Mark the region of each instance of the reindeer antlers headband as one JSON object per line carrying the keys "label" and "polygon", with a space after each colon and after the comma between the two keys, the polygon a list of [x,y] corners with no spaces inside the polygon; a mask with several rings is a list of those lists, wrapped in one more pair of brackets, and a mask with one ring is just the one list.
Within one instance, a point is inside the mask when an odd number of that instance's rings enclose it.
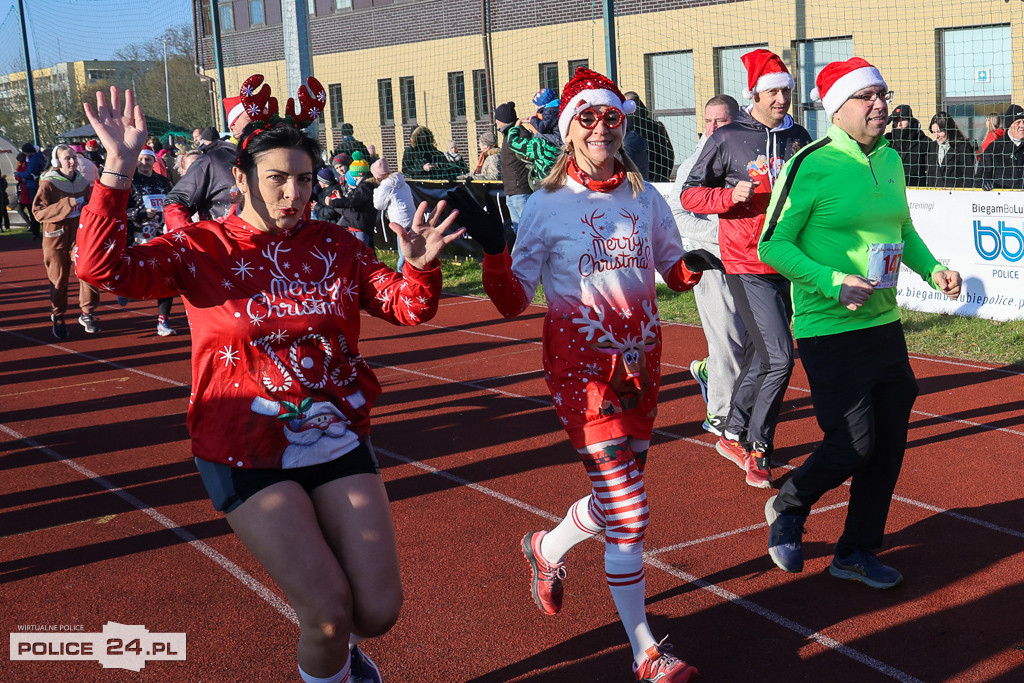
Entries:
{"label": "reindeer antlers headband", "polygon": [[307,78],[306,85],[300,86],[297,95],[302,110],[296,114],[294,98],[288,98],[284,117],[280,114],[277,98],[271,96],[271,87],[264,83],[264,76],[260,74],[253,74],[243,82],[240,91],[242,103],[256,129],[243,142],[240,148],[244,150],[251,138],[271,126],[282,122],[300,129],[306,128],[322,115],[326,101],[326,92],[321,83],[312,76]]}

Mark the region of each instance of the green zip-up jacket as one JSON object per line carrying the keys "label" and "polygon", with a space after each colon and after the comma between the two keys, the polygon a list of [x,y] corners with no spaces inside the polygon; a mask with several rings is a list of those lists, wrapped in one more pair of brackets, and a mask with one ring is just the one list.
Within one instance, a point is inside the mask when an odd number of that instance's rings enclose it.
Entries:
{"label": "green zip-up jacket", "polygon": [[759,258],[793,282],[794,328],[796,338],[829,335],[891,323],[901,318],[896,303],[896,288],[875,289],[866,303],[853,312],[839,302],[842,281],[849,273],[866,277],[870,245],[903,242],[903,262],[934,287],[932,273],[946,268],[935,259],[914,228],[908,206],[903,165],[896,151],[881,137],[870,154],[865,154],[856,141],[836,125],[831,125],[824,136],[788,160],[774,186],[758,250]]}

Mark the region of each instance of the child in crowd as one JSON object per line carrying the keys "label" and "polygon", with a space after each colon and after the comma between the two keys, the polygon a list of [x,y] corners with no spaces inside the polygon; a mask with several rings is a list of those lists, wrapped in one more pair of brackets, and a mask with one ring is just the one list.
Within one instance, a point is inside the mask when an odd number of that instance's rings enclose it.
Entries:
{"label": "child in crowd", "polygon": [[[379,184],[373,191],[373,206],[378,211],[384,211],[387,221],[401,225],[403,229],[409,230],[416,208],[411,189],[401,172],[391,172],[388,160],[382,157],[371,165],[370,169],[373,179]],[[400,249],[396,269],[401,273],[404,262],[404,258]]]}

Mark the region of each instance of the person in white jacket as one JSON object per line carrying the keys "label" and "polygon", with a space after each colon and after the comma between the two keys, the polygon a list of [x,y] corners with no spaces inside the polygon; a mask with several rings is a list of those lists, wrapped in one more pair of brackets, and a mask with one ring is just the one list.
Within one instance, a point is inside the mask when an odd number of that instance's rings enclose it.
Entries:
{"label": "person in white jacket", "polygon": [[[409,230],[416,210],[416,204],[413,198],[411,189],[401,172],[391,173],[389,163],[383,156],[371,165],[371,174],[380,183],[373,193],[373,205],[379,211],[384,211],[387,219],[390,223],[396,223]],[[401,273],[404,260],[401,250],[397,250],[399,254],[396,269]]]}

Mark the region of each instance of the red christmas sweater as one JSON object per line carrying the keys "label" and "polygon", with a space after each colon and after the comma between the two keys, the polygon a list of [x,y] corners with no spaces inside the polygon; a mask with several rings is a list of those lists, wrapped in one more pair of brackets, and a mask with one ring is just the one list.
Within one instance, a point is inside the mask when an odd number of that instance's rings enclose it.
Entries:
{"label": "red christmas sweater", "polygon": [[332,460],[352,450],[369,431],[369,411],[382,389],[359,351],[360,309],[397,325],[414,325],[434,317],[441,290],[441,269],[419,271],[406,264],[404,278],[387,267],[343,227],[319,221],[300,222],[294,229],[275,235],[259,231],[237,216],[197,223],[155,238],[143,245],[126,248],[126,209],[129,193],[96,184],[90,203],[83,210],[77,250],[77,276],[103,289],[131,298],[148,299],[182,295],[192,332],[192,389],[187,420],[195,457],[240,467],[281,468],[305,466]]}

